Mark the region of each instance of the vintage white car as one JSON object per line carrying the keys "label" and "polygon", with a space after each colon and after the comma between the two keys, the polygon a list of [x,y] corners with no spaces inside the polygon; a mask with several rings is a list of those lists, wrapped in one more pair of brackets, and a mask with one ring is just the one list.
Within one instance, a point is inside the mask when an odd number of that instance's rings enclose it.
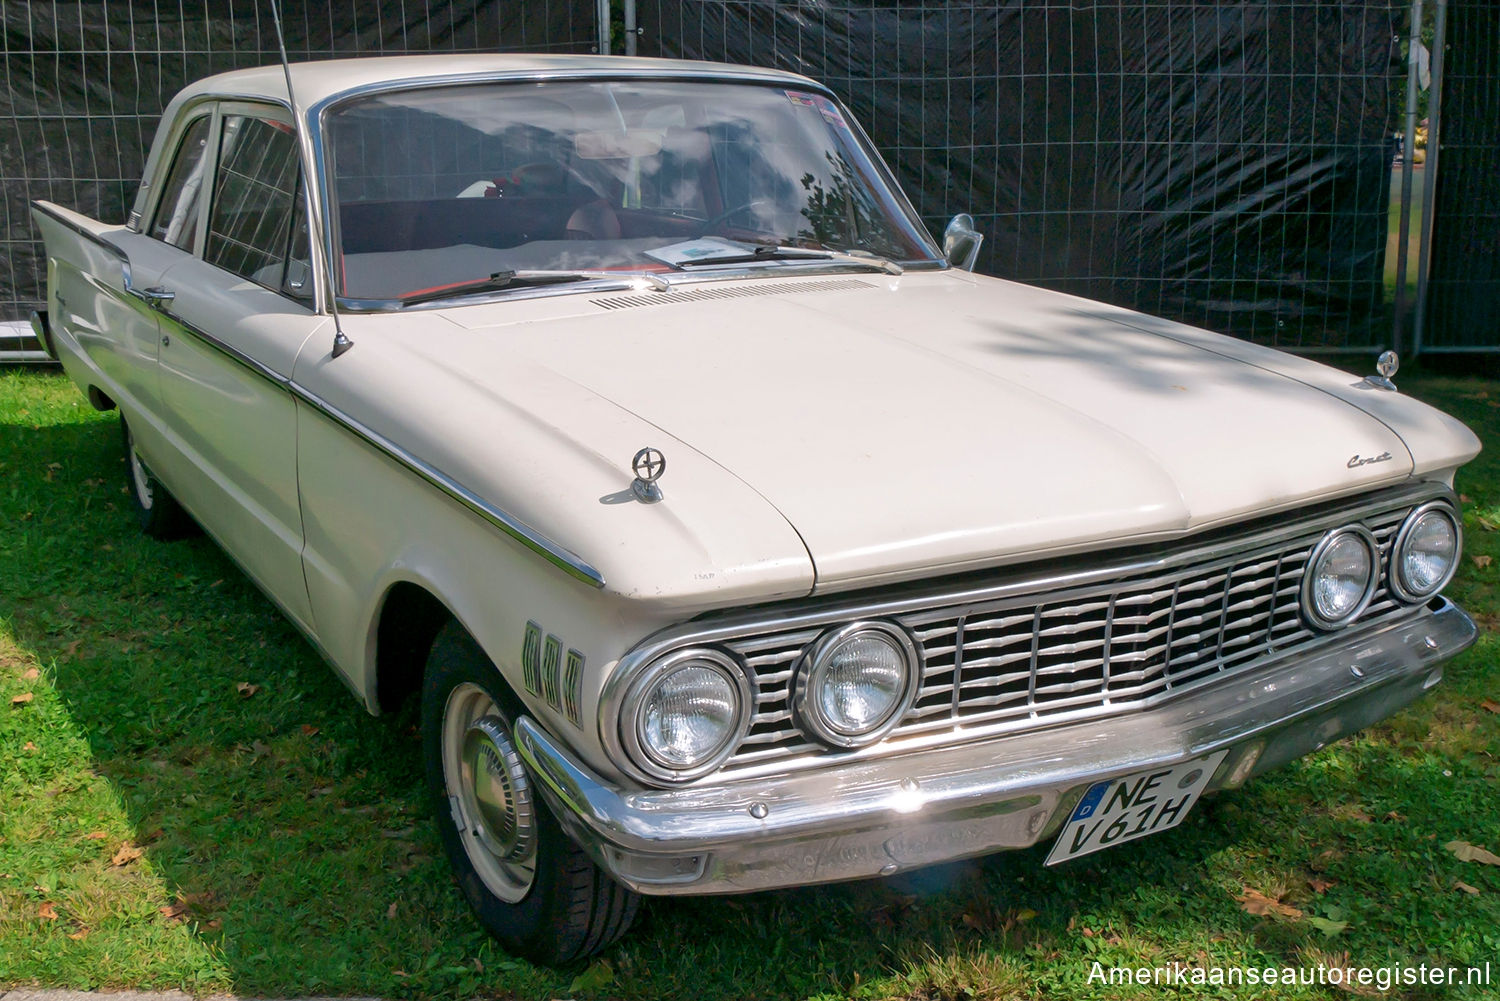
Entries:
{"label": "vintage white car", "polygon": [[436,822],[468,902],[508,949],[548,962],[589,954],[625,932],[640,894],[713,894],[855,879],[1052,840],[1051,863],[1174,826],[1203,792],[1225,789],[1393,713],[1439,681],[1442,662],[1474,640],[1472,621],[1439,594],[1460,559],[1460,519],[1451,479],[1479,444],[1459,422],[1395,391],[1390,370],[1367,379],[1185,325],[969,272],[978,239],[959,218],[937,246],[846,109],[819,83],[778,71],[698,63],[579,57],[370,58],[238,71],[193,84],[166,109],[129,222],[111,226],[44,202],[33,213],[48,246],[48,303],[36,331],[97,408],[118,408],[141,527],[163,537],[200,524],[284,611],[373,713],[417,695]]}

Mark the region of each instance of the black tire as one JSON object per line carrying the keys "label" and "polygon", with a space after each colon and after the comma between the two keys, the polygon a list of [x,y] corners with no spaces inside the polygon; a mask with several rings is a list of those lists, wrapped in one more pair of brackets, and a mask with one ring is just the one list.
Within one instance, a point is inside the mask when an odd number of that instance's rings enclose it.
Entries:
{"label": "black tire", "polygon": [[165,487],[150,471],[137,452],[128,422],[122,411],[120,418],[125,464],[126,485],[141,531],[148,536],[162,540],[178,539],[197,534],[200,530],[197,524]]}
{"label": "black tire", "polygon": [[[429,654],[423,683],[421,722],[426,776],[433,803],[434,817],[460,889],[482,924],[510,953],[549,966],[595,954],[624,934],[637,912],[639,897],[611,879],[566,835],[524,773],[509,741],[511,725],[522,709],[495,666],[463,628],[452,621],[440,631]],[[477,727],[491,727],[480,740],[492,760],[511,770],[505,786],[511,816],[525,817],[514,825],[529,832],[509,838],[504,846],[524,860],[513,865],[497,858],[477,831],[460,830],[458,817],[470,828],[469,810],[483,809],[450,789],[447,762],[461,756],[453,743],[458,732],[471,733]],[[524,865],[534,866],[529,885],[524,885]],[[514,899],[506,899],[491,887],[498,886]],[[493,824],[509,836],[514,828]],[[503,739],[490,743],[491,735],[503,732]]]}

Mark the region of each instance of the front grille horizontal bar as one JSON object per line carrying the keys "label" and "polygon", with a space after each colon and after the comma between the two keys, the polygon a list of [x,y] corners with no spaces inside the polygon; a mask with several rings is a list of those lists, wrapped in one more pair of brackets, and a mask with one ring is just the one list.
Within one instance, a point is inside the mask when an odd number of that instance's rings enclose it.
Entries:
{"label": "front grille horizontal bar", "polygon": [[[825,627],[763,628],[751,634],[716,638],[739,655],[751,674],[756,704],[746,739],[720,772],[721,779],[815,765],[853,754],[885,753],[920,744],[1074,721],[1094,715],[1136,711],[1198,685],[1218,682],[1278,655],[1321,640],[1301,619],[1299,592],[1311,552],[1330,525],[1358,521],[1371,530],[1380,549],[1381,567],[1405,514],[1436,492],[1430,487],[1415,500],[1413,490],[1395,491],[1332,515],[1325,512],[1277,532],[1248,532],[1240,547],[1232,539],[1200,558],[1137,569],[1127,566],[1117,576],[990,598],[942,597],[875,613],[900,623],[915,638],[923,659],[919,690],[909,713],[881,745],[856,752],[829,750],[799,731],[791,706],[791,684],[800,657]],[[1407,610],[1388,591],[1382,570],[1376,593],[1361,621],[1371,621]]]}

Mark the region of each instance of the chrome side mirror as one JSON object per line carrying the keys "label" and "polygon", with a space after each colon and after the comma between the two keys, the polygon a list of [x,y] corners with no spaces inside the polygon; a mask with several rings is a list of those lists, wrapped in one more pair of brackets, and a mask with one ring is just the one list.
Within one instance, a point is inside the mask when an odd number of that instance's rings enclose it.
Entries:
{"label": "chrome side mirror", "polygon": [[944,231],[943,248],[946,259],[951,266],[966,271],[973,271],[984,236],[974,228],[973,218],[966,212],[954,216]]}

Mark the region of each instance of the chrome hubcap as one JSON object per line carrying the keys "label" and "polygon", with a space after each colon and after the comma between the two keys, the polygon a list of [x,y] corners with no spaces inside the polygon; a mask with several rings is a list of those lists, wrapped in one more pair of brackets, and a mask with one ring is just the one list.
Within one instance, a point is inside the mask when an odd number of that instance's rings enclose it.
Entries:
{"label": "chrome hubcap", "polygon": [[461,833],[467,857],[490,892],[506,902],[518,902],[527,894],[535,878],[537,833],[535,808],[529,781],[510,737],[507,726],[491,697],[476,685],[466,683],[456,687],[447,700],[443,725],[443,758],[446,789],[455,824]]}
{"label": "chrome hubcap", "polygon": [[499,716],[487,715],[473,722],[466,732],[462,758],[465,814],[481,822],[470,834],[480,838],[491,853],[505,863],[525,862],[534,852],[535,828],[529,786]]}

